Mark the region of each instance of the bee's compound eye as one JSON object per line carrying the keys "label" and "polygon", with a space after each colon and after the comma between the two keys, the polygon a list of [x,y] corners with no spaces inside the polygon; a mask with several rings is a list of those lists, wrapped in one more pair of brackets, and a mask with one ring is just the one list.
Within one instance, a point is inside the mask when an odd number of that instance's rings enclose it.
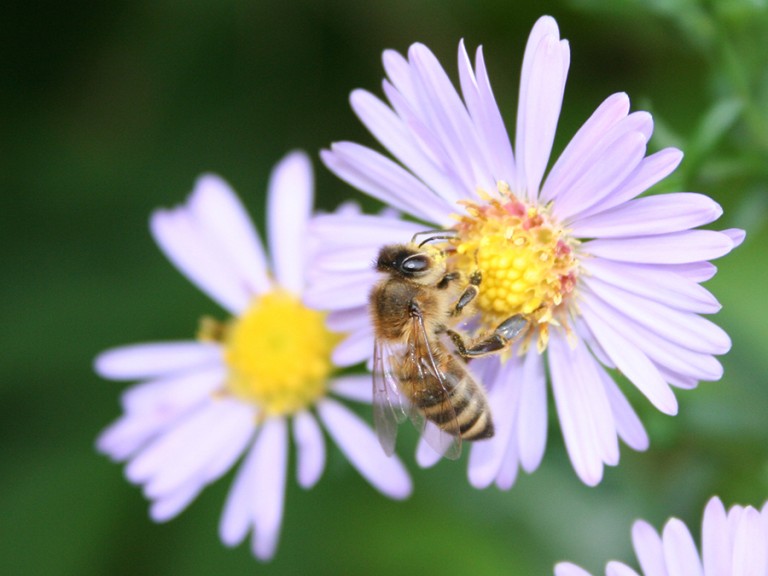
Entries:
{"label": "bee's compound eye", "polygon": [[401,265],[401,271],[408,273],[416,273],[421,272],[427,269],[429,265],[429,261],[428,257],[422,254],[417,254],[409,257],[404,260]]}

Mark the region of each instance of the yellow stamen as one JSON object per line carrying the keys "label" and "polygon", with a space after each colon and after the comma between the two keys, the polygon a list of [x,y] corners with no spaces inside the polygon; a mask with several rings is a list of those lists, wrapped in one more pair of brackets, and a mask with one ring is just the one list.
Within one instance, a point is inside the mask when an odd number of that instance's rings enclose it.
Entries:
{"label": "yellow stamen", "polygon": [[264,416],[292,414],[311,405],[326,393],[327,380],[332,370],[331,353],[340,338],[325,327],[325,314],[305,307],[297,297],[284,291],[275,291],[259,296],[242,316],[225,325],[203,318],[198,336],[202,340],[221,341],[225,349],[224,358],[230,369],[227,388],[233,395],[257,405]]}
{"label": "yellow stamen", "polygon": [[451,241],[455,248],[455,265],[467,274],[477,269],[483,274],[476,305],[486,326],[493,326],[515,314],[527,314],[538,329],[539,349],[546,348],[549,323],[555,323],[554,317],[566,297],[574,288],[577,266],[573,248],[576,244],[551,217],[546,207],[527,204],[515,197],[506,183],[500,182],[498,186],[498,196],[483,195],[483,203],[464,201],[466,214],[457,217],[457,238]]}

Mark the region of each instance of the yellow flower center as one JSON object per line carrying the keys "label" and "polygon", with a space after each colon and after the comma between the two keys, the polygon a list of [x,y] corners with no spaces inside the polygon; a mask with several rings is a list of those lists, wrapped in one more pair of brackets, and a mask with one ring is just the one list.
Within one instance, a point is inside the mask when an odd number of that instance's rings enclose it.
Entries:
{"label": "yellow flower center", "polygon": [[227,385],[228,391],[239,398],[256,404],[264,416],[292,414],[311,405],[326,393],[327,379],[332,371],[331,352],[340,339],[325,327],[325,313],[306,308],[297,297],[284,291],[275,291],[259,296],[242,316],[225,325],[203,318],[199,339],[220,341],[225,347],[224,358],[230,369]]}
{"label": "yellow flower center", "polygon": [[576,279],[577,265],[573,249],[576,244],[551,217],[547,208],[527,204],[515,197],[506,183],[498,184],[498,196],[483,195],[483,203],[464,201],[466,213],[458,217],[456,238],[451,241],[456,250],[456,266],[467,274],[479,269],[482,279],[476,304],[485,326],[493,326],[515,314],[526,314],[534,325],[539,327],[539,349],[546,347],[548,323],[555,322],[554,316],[567,295],[573,291]]}

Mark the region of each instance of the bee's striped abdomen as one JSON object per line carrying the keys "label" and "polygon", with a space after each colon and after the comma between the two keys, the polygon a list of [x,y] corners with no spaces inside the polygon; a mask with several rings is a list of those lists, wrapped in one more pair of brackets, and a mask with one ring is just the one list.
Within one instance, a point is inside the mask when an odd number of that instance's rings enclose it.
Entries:
{"label": "bee's striped abdomen", "polygon": [[[441,390],[440,394],[415,394],[413,400],[426,418],[451,435],[458,436],[465,440],[474,440],[492,437],[494,432],[487,400],[483,391],[477,383],[460,370],[455,370],[454,373],[449,372],[447,376],[439,386],[428,386],[428,390]],[[451,363],[456,360],[450,360],[448,368]]]}

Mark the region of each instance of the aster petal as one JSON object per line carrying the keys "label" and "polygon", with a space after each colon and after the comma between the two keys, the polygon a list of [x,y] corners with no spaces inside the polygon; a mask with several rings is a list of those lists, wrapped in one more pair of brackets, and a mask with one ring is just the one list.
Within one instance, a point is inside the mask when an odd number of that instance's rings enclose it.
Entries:
{"label": "aster petal", "polygon": [[245,452],[257,429],[257,412],[256,407],[233,400],[233,403],[240,405],[236,409],[230,408],[228,417],[237,421],[229,426],[231,430],[221,448],[204,466],[200,471],[207,484],[216,480],[228,471]]}
{"label": "aster petal", "polygon": [[[605,198],[610,196],[623,181],[622,175],[632,174],[643,157],[637,158],[638,148],[644,150],[647,139],[641,125],[637,122],[638,112],[616,120],[610,128],[603,133],[594,135],[586,132],[583,147],[567,150],[572,156],[568,163],[568,172],[559,171],[554,173],[553,178],[548,178],[544,188],[553,190],[547,194],[556,198],[555,204],[568,203],[567,212],[563,212],[562,216],[570,215],[572,217],[581,212],[590,211],[590,207],[601,202]],[[591,194],[590,185],[599,185],[600,194]],[[610,116],[606,118],[598,117],[597,120],[614,120]],[[578,191],[577,196],[572,195],[574,190]],[[621,150],[615,149],[621,144]],[[613,185],[606,186],[606,181]],[[600,173],[607,170],[606,174]]]}
{"label": "aster petal", "polygon": [[579,218],[583,218],[617,206],[637,196],[665,178],[677,168],[683,157],[683,153],[675,148],[666,148],[644,158],[630,175],[611,194],[589,208],[580,212]]}
{"label": "aster petal", "polygon": [[275,550],[282,520],[286,478],[288,441],[287,432],[287,425],[284,418],[273,418],[265,421],[255,442],[239,471],[226,502],[219,529],[222,541],[229,546],[234,546],[244,539],[250,527],[253,526],[253,538],[252,547],[255,555],[262,560],[271,559]]}
{"label": "aster petal", "polygon": [[463,98],[475,126],[479,134],[478,143],[489,165],[493,181],[514,182],[515,175],[514,160],[510,139],[492,91],[483,56],[482,47],[478,47],[476,54],[476,73],[473,73],[471,63],[462,39],[459,46],[458,65]]}
{"label": "aster petal", "polygon": [[[516,428],[516,422],[521,411],[520,406],[521,387],[517,385],[522,371],[519,360],[513,357],[506,363],[498,368],[499,376],[494,378],[487,375],[479,380],[496,382],[487,395],[491,413],[494,417],[494,434],[492,438],[473,444],[471,449],[468,466],[468,476],[470,484],[475,488],[484,489],[496,480],[505,459],[509,443],[514,442],[513,433]],[[515,458],[515,467],[517,467],[517,458]]]}
{"label": "aster petal", "polygon": [[[327,311],[344,310],[348,308],[361,308],[366,306],[370,290],[379,278],[378,273],[366,264],[373,262],[376,252],[370,249],[352,249],[348,248],[335,251],[330,247],[327,253],[318,253],[314,259],[310,283],[307,287],[304,296],[304,302],[310,307]],[[345,260],[346,255],[349,259]]]}
{"label": "aster petal", "polygon": [[553,203],[553,214],[558,218],[568,223],[576,219],[578,215],[601,201],[619,187],[638,166],[645,156],[646,148],[646,139],[642,133],[634,131],[622,134],[600,155],[568,189],[566,193],[558,195],[557,202]]}
{"label": "aster petal", "polygon": [[[699,381],[698,379],[688,375],[684,375],[669,369],[665,366],[660,364],[658,360],[654,359],[658,367],[661,374],[668,383],[673,386],[684,389],[695,389],[698,385]],[[718,372],[722,374],[722,369]]]}
{"label": "aster petal", "polygon": [[415,88],[410,64],[401,54],[394,50],[385,50],[382,55],[382,62],[386,73],[393,86],[412,107],[418,105],[418,98]]}
{"label": "aster petal", "polygon": [[619,562],[615,561],[610,561],[606,566],[606,576],[639,576],[634,570],[627,566]]}
{"label": "aster petal", "polygon": [[177,460],[183,465],[182,457],[190,456],[190,447],[194,447],[193,453],[197,451],[197,444],[210,436],[212,430],[217,430],[221,424],[222,412],[221,403],[209,401],[187,415],[166,433],[155,440],[131,461],[125,469],[126,476],[132,483],[143,483],[168,473],[168,469],[175,469]]}
{"label": "aster petal", "polygon": [[452,207],[407,171],[382,155],[370,149],[351,142],[339,142],[333,144],[330,151],[326,150],[321,151],[321,158],[328,168],[344,181],[385,203],[419,218],[446,226],[450,223],[448,216]]}
{"label": "aster petal", "polygon": [[617,434],[628,446],[638,451],[646,451],[649,445],[649,438],[641,421],[616,383],[604,369],[598,367],[601,381],[605,389],[614,419]]}
{"label": "aster petal", "polygon": [[275,418],[265,423],[256,444],[257,455],[252,488],[252,511],[254,526],[251,542],[252,551],[257,558],[267,561],[274,555],[279,537],[283,514],[286,481],[288,445],[287,424],[284,418]]}
{"label": "aster petal", "polygon": [[263,247],[256,230],[246,210],[236,194],[224,180],[217,176],[208,174],[200,177],[197,181],[188,203],[189,212],[205,241],[209,242],[215,258],[225,261],[228,269],[233,271],[235,275],[230,281],[240,283],[249,295],[264,293],[270,289],[271,285],[267,271],[266,260]]}
{"label": "aster petal", "polygon": [[670,415],[677,414],[677,402],[673,392],[661,376],[656,368],[644,353],[627,341],[625,337],[592,308],[596,299],[590,299],[584,298],[580,304],[584,319],[599,343],[617,367],[660,411]]}
{"label": "aster petal", "polygon": [[435,145],[429,146],[418,136],[427,131],[426,127],[420,130],[414,130],[416,125],[420,125],[420,121],[416,120],[408,105],[399,101],[400,94],[385,81],[384,89],[393,105],[400,103],[397,107],[400,116],[380,100],[365,90],[354,90],[350,97],[352,107],[371,133],[378,139],[391,154],[433,190],[439,191],[440,195],[451,202],[461,198],[461,187],[451,171],[446,172],[434,153]]}
{"label": "aster petal", "polygon": [[158,468],[144,486],[144,495],[152,499],[163,498],[191,482],[204,486],[224,474],[242,453],[252,436],[254,429],[254,413],[252,408],[234,400],[223,399],[212,404],[206,422],[209,427],[198,429],[193,442],[174,450],[173,456],[167,459],[164,465]]}
{"label": "aster petal", "polygon": [[554,572],[555,576],[591,576],[590,573],[578,566],[569,562],[561,562],[555,565]]}
{"label": "aster petal", "polygon": [[663,269],[680,275],[694,282],[700,283],[705,282],[714,277],[717,271],[717,267],[713,264],[709,262],[700,261],[696,262],[677,264],[634,264],[632,265],[649,269]]}
{"label": "aster petal", "polygon": [[362,420],[336,401],[325,398],[317,403],[318,415],[331,436],[353,466],[378,490],[392,499],[402,499],[410,495],[412,487],[410,478],[405,468],[397,457],[387,457],[381,447],[375,434]]}
{"label": "aster petal", "polygon": [[574,236],[584,238],[603,238],[660,234],[685,230],[713,222],[721,216],[722,208],[715,202],[706,196],[694,193],[669,193],[667,194],[645,197],[629,201],[619,206],[589,217],[575,221],[570,226],[571,232]]}
{"label": "aster petal", "polygon": [[187,372],[220,364],[222,360],[220,345],[188,341],[128,345],[108,350],[98,355],[94,362],[94,369],[101,377],[116,380],[130,380],[150,378],[167,375],[176,372]]}
{"label": "aster petal", "polygon": [[723,574],[729,574],[731,567],[731,546],[728,531],[726,511],[720,499],[713,496],[706,506],[702,522],[702,556],[704,572],[707,576],[713,576]]}
{"label": "aster petal", "polygon": [[251,525],[251,500],[253,492],[253,477],[255,473],[254,467],[256,450],[254,444],[249,451],[247,456],[237,472],[234,484],[228,495],[219,526],[219,537],[225,545],[232,547],[243,541]]}
{"label": "aster petal", "polygon": [[733,534],[733,561],[732,574],[748,576],[764,576],[768,567],[768,559],[766,555],[766,544],[768,540],[758,511],[749,505],[744,510]]}
{"label": "aster petal", "polygon": [[628,116],[625,122],[627,126],[627,130],[640,132],[644,137],[646,141],[650,140],[653,132],[653,119],[651,114],[645,111],[636,111]]}
{"label": "aster petal", "polygon": [[589,408],[589,417],[584,413],[581,417],[587,417],[590,421],[595,451],[602,461],[609,465],[617,465],[619,460],[619,450],[617,434],[613,411],[600,377],[602,369],[590,353],[582,340],[577,340],[575,351],[577,360],[576,368],[580,373],[583,385],[582,394]]}
{"label": "aster petal", "polygon": [[350,366],[361,362],[371,357],[374,346],[374,336],[372,327],[369,325],[366,329],[353,333],[338,345],[337,345],[332,354],[332,360],[335,365],[340,366]]}
{"label": "aster petal", "polygon": [[[324,215],[313,218],[310,224],[310,236],[322,247],[315,256],[310,274],[310,283],[306,288],[305,301],[309,306],[327,310],[345,309],[355,307],[364,308],[367,320],[368,293],[379,276],[372,266],[382,245],[409,241],[415,233],[425,230],[423,225],[385,217],[364,215],[353,216]],[[350,237],[356,242],[349,242]]]}
{"label": "aster petal", "polygon": [[682,232],[645,236],[590,240],[581,246],[583,252],[599,257],[628,262],[670,264],[689,263],[717,258],[726,254],[732,250],[733,242],[728,236],[720,232],[705,230],[690,230]]}
{"label": "aster petal", "polygon": [[[466,196],[466,185],[459,171],[459,167],[452,162],[446,149],[446,143],[430,125],[430,118],[421,110],[427,104],[420,97],[416,103],[406,101],[402,94],[385,80],[382,85],[385,93],[398,115],[407,126],[415,142],[429,160],[439,167],[443,177],[443,184],[438,188],[432,187],[436,193],[452,205],[457,201]],[[414,82],[418,74],[413,72]]]}
{"label": "aster petal", "polygon": [[541,190],[540,200],[543,204],[551,201],[561,193],[565,192],[576,177],[583,173],[587,164],[592,161],[593,155],[600,150],[599,144],[619,121],[626,117],[629,111],[629,97],[624,93],[616,93],[604,100],[572,138],[552,168]]}
{"label": "aster petal", "polygon": [[418,465],[422,468],[428,468],[432,467],[442,460],[444,453],[439,451],[432,447],[426,439],[426,435],[422,434],[417,443],[415,458]]}
{"label": "aster petal", "polygon": [[125,460],[145,445],[148,440],[168,429],[180,418],[210,399],[210,395],[221,385],[223,369],[218,369],[213,373],[195,373],[183,376],[151,381],[134,386],[125,392],[122,400],[126,413],[99,435],[96,444],[98,450],[118,461]]}
{"label": "aster petal", "polygon": [[577,335],[584,340],[592,353],[601,365],[607,368],[616,369],[615,365],[596,339],[588,326],[581,317],[577,317],[574,322],[574,327]]}
{"label": "aster petal", "polygon": [[334,247],[333,245],[326,246],[315,255],[313,265],[320,270],[312,276],[315,282],[324,275],[329,280],[334,280],[334,285],[345,286],[343,279],[337,276],[349,276],[353,278],[352,282],[370,281],[370,279],[378,277],[372,266],[366,266],[374,263],[381,245],[375,246],[364,244],[351,245]]}
{"label": "aster petal", "polygon": [[421,105],[421,110],[427,124],[441,143],[447,165],[452,165],[457,172],[466,190],[472,190],[478,185],[486,187],[493,183],[487,179],[490,172],[477,141],[477,134],[466,109],[447,75],[432,52],[424,44],[416,43],[409,48],[408,57],[412,67],[414,82]]}
{"label": "aster petal", "polygon": [[[340,311],[352,307],[361,309],[367,305],[370,290],[379,277],[374,270],[364,270],[347,273],[337,270],[333,270],[334,262],[328,262],[325,258],[319,257],[314,261],[317,267],[315,277],[304,293],[304,301],[307,306],[320,310],[333,311]],[[326,267],[326,271],[319,271],[319,267]]]}
{"label": "aster petal", "polygon": [[676,576],[676,573],[669,574],[667,570],[664,555],[664,551],[662,541],[655,529],[649,524],[642,520],[634,522],[632,529],[632,540],[636,555],[643,574],[657,576]]}
{"label": "aster petal", "polygon": [[550,334],[550,368],[554,398],[567,449],[575,470],[581,479],[589,485],[596,485],[602,479],[603,463],[614,464],[618,463],[618,448],[615,427],[609,403],[601,383],[595,362],[588,353],[582,341],[576,340],[572,347],[558,331]]}
{"label": "aster petal", "polygon": [[[567,43],[560,44],[559,30],[556,21],[551,16],[543,16],[534,24],[526,45],[521,72],[516,134],[515,150],[517,155],[517,176],[516,189],[525,190],[528,182],[535,179],[535,174],[530,179],[525,171],[530,164],[535,167],[542,160],[538,156],[527,159],[527,155],[538,155],[545,154],[544,163],[548,160],[551,143],[548,150],[546,144],[557,121],[561,105],[569,59]],[[545,82],[550,83],[551,98],[547,98],[544,106],[538,109],[535,99],[543,95],[539,92]],[[539,188],[527,190],[528,200],[534,199]],[[535,140],[537,130],[543,130],[541,140]],[[548,78],[546,67],[553,66],[553,73]],[[536,141],[537,146],[531,146]]]}
{"label": "aster petal", "polygon": [[355,215],[339,214],[335,213],[315,216],[310,223],[310,233],[316,235],[323,246],[340,247],[349,245],[349,239],[354,238],[357,244],[362,244],[377,249],[386,244],[409,241],[414,234],[424,230],[424,225],[397,218],[363,214]]}
{"label": "aster petal", "polygon": [[[528,201],[537,197],[543,175],[549,160],[561,108],[567,73],[568,59],[563,57],[563,49],[568,50],[568,44],[560,42],[559,33],[546,34],[537,45],[530,58],[530,67],[527,75],[524,66],[520,89],[520,103],[518,119],[518,138],[517,142],[518,170],[524,174]],[[528,49],[526,49],[526,61],[528,58]]]}
{"label": "aster petal", "polygon": [[[353,109],[359,118],[372,134],[395,158],[434,190],[439,190],[443,193],[453,190],[454,183],[437,164],[433,158],[424,152],[423,147],[415,140],[408,124],[383,102],[367,91],[358,89],[352,92],[349,99]],[[458,200],[458,193],[453,194]]]}
{"label": "aster petal", "polygon": [[370,325],[370,317],[367,305],[362,306],[348,307],[343,309],[331,311],[326,318],[326,325],[329,330],[339,333],[347,333],[361,330]]}
{"label": "aster petal", "polygon": [[178,414],[212,395],[226,381],[227,369],[222,365],[212,367],[178,375],[172,375],[144,382],[131,387],[124,391],[121,397],[121,402],[126,414],[139,414],[166,419],[173,414]]}
{"label": "aster petal", "polygon": [[599,314],[600,318],[618,330],[626,339],[627,343],[637,348],[659,367],[664,367],[668,371],[700,380],[718,380],[722,375],[722,367],[718,361],[710,355],[698,353],[663,338],[654,331],[627,318],[623,312],[606,304],[603,300],[584,290],[583,295],[584,299],[589,301],[588,306],[582,306],[585,319],[589,319],[593,313]]}
{"label": "aster petal", "polygon": [[543,358],[532,345],[523,359],[522,377],[518,385],[520,389],[520,408],[516,425],[521,465],[526,472],[530,473],[537,469],[543,457],[546,445],[547,431],[547,406],[546,377]]}
{"label": "aster petal", "polygon": [[725,234],[732,240],[733,244],[733,248],[735,248],[742,244],[746,237],[746,231],[741,229],[726,229],[721,232]]}
{"label": "aster petal", "polygon": [[332,380],[329,385],[332,392],[348,400],[370,404],[372,401],[372,378],[369,373],[364,375],[355,375],[339,377]]}
{"label": "aster petal", "polygon": [[734,505],[728,510],[727,519],[727,525],[729,533],[731,537],[731,541],[733,544],[733,537],[738,527],[742,515],[744,511],[744,507],[741,505]]}
{"label": "aster petal", "polygon": [[100,452],[107,455],[114,461],[122,461],[127,459],[156,434],[162,431],[169,423],[165,421],[157,422],[146,418],[141,418],[134,416],[123,415],[101,432],[96,441],[96,449]]}
{"label": "aster petal", "polygon": [[155,241],[174,266],[201,290],[233,315],[237,315],[246,308],[253,294],[240,276],[239,271],[233,266],[233,262],[221,253],[221,248],[189,209],[183,206],[172,210],[158,210],[153,213],[150,220],[150,228]]}
{"label": "aster petal", "polygon": [[706,354],[723,354],[731,348],[731,342],[726,332],[710,321],[695,314],[674,309],[651,299],[641,297],[604,282],[596,277],[583,278],[583,283],[600,298],[615,308],[621,310],[623,314],[669,341],[694,351]]}
{"label": "aster petal", "polygon": [[179,489],[163,497],[153,501],[150,507],[150,516],[154,522],[162,523],[172,519],[184,510],[197,496],[204,486],[197,482],[192,481]]}
{"label": "aster petal", "polygon": [[308,411],[301,411],[294,416],[293,423],[293,434],[297,449],[297,478],[299,485],[306,489],[313,487],[319,479],[324,469],[326,456],[324,439],[320,427],[315,418]]}
{"label": "aster petal", "polygon": [[142,484],[147,481],[170,460],[172,460],[178,450],[182,450],[190,442],[196,441],[204,432],[207,426],[215,425],[211,418],[212,410],[212,402],[207,402],[186,413],[173,427],[168,427],[165,433],[154,438],[125,468],[125,474],[128,480],[135,484]]}
{"label": "aster petal", "polygon": [[688,576],[704,576],[703,571],[694,540],[687,528],[679,519],[672,518],[665,525],[662,536],[662,543],[666,565],[669,572],[674,575],[681,574]]}
{"label": "aster petal", "polygon": [[678,310],[700,313],[717,313],[722,307],[712,294],[696,282],[662,267],[644,266],[596,258],[584,260],[581,265],[588,274],[625,291],[630,292],[642,297],[652,299]]}
{"label": "aster petal", "polygon": [[511,489],[515,482],[519,472],[519,457],[517,444],[514,442],[508,442],[506,452],[502,460],[500,469],[495,480],[496,487],[501,490],[507,490]]}
{"label": "aster petal", "polygon": [[314,199],[314,180],[311,162],[305,152],[295,151],[285,156],[275,167],[270,176],[267,205],[268,223],[267,227],[272,264],[272,269],[280,286],[295,294],[301,294],[304,288],[307,253],[307,223],[311,213]]}

